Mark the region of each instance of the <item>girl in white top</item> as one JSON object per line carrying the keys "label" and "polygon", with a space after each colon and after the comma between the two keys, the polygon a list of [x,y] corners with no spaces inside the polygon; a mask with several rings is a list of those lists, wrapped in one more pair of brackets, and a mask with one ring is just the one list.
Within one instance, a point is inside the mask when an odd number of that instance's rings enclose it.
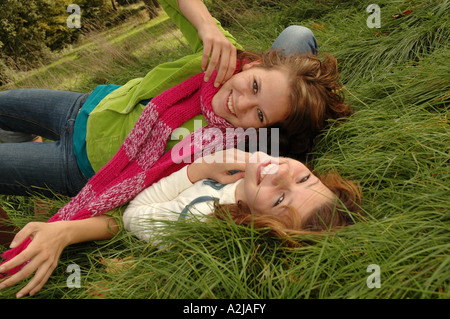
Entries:
{"label": "girl in white top", "polygon": [[[273,158],[263,153],[257,153],[253,155],[235,150],[230,150],[217,153],[196,161],[180,171],[151,186],[136,197],[129,205],[124,214],[125,228],[144,239],[151,240],[158,229],[145,221],[156,219],[173,219],[192,214],[202,216],[210,214],[218,218],[240,224],[251,225],[255,228],[269,228],[271,234],[295,244],[297,239],[291,235],[322,231],[331,228],[343,226],[353,222],[353,213],[362,214],[359,208],[360,197],[358,188],[353,184],[332,173],[316,176],[303,163],[287,158]],[[11,260],[0,266],[0,274],[29,261],[22,270],[0,283],[0,290],[15,284],[36,272],[32,280],[17,293],[18,298],[26,294],[33,295],[41,289],[53,271],[64,248],[75,243],[112,238],[118,232],[120,225],[114,216],[104,215],[73,221],[58,221],[50,223],[38,222],[29,223],[17,233],[10,245],[12,249],[29,237],[33,239],[27,249]],[[195,204],[185,210],[185,206],[202,196],[210,196],[208,201]],[[219,183],[214,187],[212,182],[205,179],[211,179]],[[237,174],[229,174],[233,170],[239,170]]]}
{"label": "girl in white top", "polygon": [[150,241],[153,236],[158,232],[158,226],[165,224],[157,221],[174,221],[194,215],[200,218],[213,212],[214,208],[214,202],[221,204],[231,204],[236,203],[236,190],[238,185],[243,179],[227,184],[221,184],[209,179],[203,179],[193,183],[189,180],[187,165],[185,167],[149,187],[143,191],[130,202],[123,215],[123,221],[126,230],[134,233],[138,238]]}
{"label": "girl in white top", "polygon": [[[131,201],[124,213],[123,218],[125,228],[139,238],[149,241],[153,240],[152,236],[158,233],[158,227],[168,220],[174,221],[191,216],[201,217],[212,214],[223,219],[231,219],[240,224],[254,223],[255,227],[271,227],[273,234],[281,236],[309,231],[320,231],[330,227],[344,226],[352,221],[349,211],[360,214],[358,207],[359,191],[353,183],[341,179],[338,175],[329,173],[324,176],[316,176],[301,162],[288,158],[275,158],[261,152],[250,154],[235,150],[229,150],[202,158],[154,184],[142,192]],[[238,170],[238,173],[230,174],[231,170]]]}

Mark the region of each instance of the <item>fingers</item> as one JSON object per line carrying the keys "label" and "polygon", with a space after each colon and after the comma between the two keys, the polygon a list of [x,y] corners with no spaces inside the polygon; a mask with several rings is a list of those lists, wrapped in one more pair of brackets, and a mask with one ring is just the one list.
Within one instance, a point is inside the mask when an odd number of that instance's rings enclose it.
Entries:
{"label": "fingers", "polygon": [[4,263],[1,267],[0,269],[0,273],[4,273],[9,271],[27,262],[29,259],[27,256],[27,251],[24,251],[9,261]]}
{"label": "fingers", "polygon": [[[16,297],[19,298],[28,294],[31,296],[39,292],[44,285],[48,280],[53,271],[56,267],[56,263],[53,261],[48,261],[41,265],[36,272],[36,273],[32,280],[22,289],[16,294]],[[30,263],[22,269],[30,266],[31,270],[27,270],[27,277],[33,273],[36,266]]]}
{"label": "fingers", "polygon": [[244,163],[234,162],[236,163],[227,163],[223,164],[227,172],[235,173],[240,172],[244,172],[246,167],[246,164]]}
{"label": "fingers", "polygon": [[211,174],[207,177],[214,180],[222,184],[228,184],[233,183],[244,177],[245,173],[245,166],[241,166],[230,164],[222,164],[223,166],[211,172]]}
{"label": "fingers", "polygon": [[[32,258],[36,253],[31,249],[26,249],[20,253],[16,256],[10,260],[4,263],[0,267],[0,273],[3,273],[23,264]],[[22,229],[18,232],[11,243],[10,248],[14,248],[21,244],[27,237],[32,237],[35,232],[37,228],[39,223],[32,223],[34,222],[28,224]]]}
{"label": "fingers", "polygon": [[279,158],[270,156],[266,153],[262,152],[257,152],[250,154],[250,156],[248,157],[248,161],[252,163],[261,163],[268,162],[277,163],[279,162]]}
{"label": "fingers", "polygon": [[207,70],[209,60],[212,50],[212,43],[210,42],[204,42],[204,47],[203,52],[201,65],[202,69],[205,73],[205,79],[206,83],[208,81],[210,76],[211,76],[212,71],[210,72],[206,72]]}
{"label": "fingers", "polygon": [[235,182],[245,176],[246,162],[234,161],[232,162],[224,162],[221,167],[217,167],[216,174],[211,176],[213,179],[223,184],[227,184]]}
{"label": "fingers", "polygon": [[[211,75],[216,68],[220,61],[221,64],[221,54],[220,49],[214,48],[213,48],[210,59],[208,65],[208,66],[205,72],[205,81],[208,81],[211,76]],[[217,79],[217,75],[215,85],[218,83]]]}
{"label": "fingers", "polygon": [[245,163],[247,163],[251,154],[247,152],[238,149],[232,148],[224,150],[223,152],[223,158],[226,163],[238,163],[243,164],[244,169],[245,167]]}
{"label": "fingers", "polygon": [[[32,240],[26,249],[10,260],[1,265],[0,272],[5,272],[21,265],[25,264],[25,266],[12,276],[1,282],[0,289],[12,286],[27,278],[36,272],[34,276],[26,286],[15,295],[19,298],[27,294],[33,295],[38,292],[47,281],[54,269],[56,268],[57,262],[62,251],[62,247],[54,244],[45,236],[41,236],[42,232],[49,227],[44,223],[29,223],[19,232],[14,240],[19,244],[28,237]],[[53,233],[49,238],[54,238]]]}
{"label": "fingers", "polygon": [[[32,271],[30,273],[30,263],[23,268],[18,272],[5,280],[0,284],[0,289],[3,289],[14,285],[25,279],[30,275],[31,275]],[[17,294],[17,297],[19,298],[24,295],[22,294]]]}
{"label": "fingers", "polygon": [[10,248],[14,248],[18,246],[27,238],[31,236],[36,231],[36,227],[38,223],[30,222],[32,223],[29,223],[16,234],[10,245]]}
{"label": "fingers", "polygon": [[226,39],[216,39],[209,41],[204,41],[204,47],[202,59],[202,69],[205,70],[205,81],[208,81],[212,74],[214,70],[217,70],[217,74],[214,85],[217,87],[227,81],[233,74],[235,70],[236,66],[236,48]]}
{"label": "fingers", "polygon": [[230,47],[226,46],[228,47],[223,48],[221,52],[221,57],[219,66],[216,68],[218,72],[216,78],[216,86],[222,84],[228,80],[233,74],[235,70],[236,66],[236,50],[234,47]]}
{"label": "fingers", "polygon": [[57,263],[54,259],[44,259],[44,261],[40,258],[35,258],[26,265],[18,272],[4,281],[0,285],[0,289],[12,286],[25,279],[31,275],[36,271],[36,273],[31,281],[22,289],[16,294],[16,298],[20,298],[27,294],[33,295],[39,291],[47,281],[53,271],[56,267]]}
{"label": "fingers", "polygon": [[237,52],[235,47],[233,47],[231,53],[230,52],[229,66],[225,75],[223,79],[224,82],[228,80],[228,79],[232,77],[236,69],[237,57]]}
{"label": "fingers", "polygon": [[[0,273],[3,273],[15,268],[23,264],[35,256],[37,252],[35,250],[31,249],[32,244],[29,245],[26,249],[10,260],[2,264],[0,268]],[[19,238],[20,239],[17,239],[18,244],[13,245],[14,241],[11,245],[12,248],[16,247],[19,243],[23,242],[23,239]],[[23,232],[22,235],[26,234],[30,234],[27,232]],[[17,236],[16,236],[14,240],[16,240]],[[27,238],[28,236],[24,237]]]}
{"label": "fingers", "polygon": [[230,184],[235,182],[244,177],[245,173],[244,171],[240,171],[232,174],[223,175],[220,181],[217,181],[223,184]]}

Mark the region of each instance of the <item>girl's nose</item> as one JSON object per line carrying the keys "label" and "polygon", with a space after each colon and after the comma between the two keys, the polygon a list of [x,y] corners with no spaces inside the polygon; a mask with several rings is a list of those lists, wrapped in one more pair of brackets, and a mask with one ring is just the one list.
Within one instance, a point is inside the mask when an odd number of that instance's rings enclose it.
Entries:
{"label": "girl's nose", "polygon": [[292,178],[291,177],[292,173],[291,175],[288,165],[284,164],[278,166],[278,170],[274,173],[272,180],[272,184],[275,186],[282,186],[288,184]]}
{"label": "girl's nose", "polygon": [[242,95],[238,102],[238,104],[235,108],[242,114],[246,114],[251,112],[255,109],[257,105],[257,101],[255,96],[251,94],[244,94],[246,95]]}

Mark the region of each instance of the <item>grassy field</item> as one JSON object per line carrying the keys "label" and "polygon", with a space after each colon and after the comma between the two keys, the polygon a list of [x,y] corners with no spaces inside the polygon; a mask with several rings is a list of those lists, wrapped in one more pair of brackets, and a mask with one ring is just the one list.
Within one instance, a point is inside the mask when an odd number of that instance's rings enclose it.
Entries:
{"label": "grassy field", "polygon": [[[376,3],[381,6],[381,28],[368,28],[366,21],[370,14],[365,9],[371,2],[336,0],[311,1],[253,1],[253,7],[242,0],[209,3],[213,12],[247,49],[262,50],[267,48],[283,28],[290,24],[301,24],[311,28],[317,37],[321,51],[331,53],[338,59],[347,102],[355,109],[355,113],[346,123],[334,123],[325,131],[314,153],[313,165],[320,171],[336,170],[348,178],[358,180],[362,186],[367,220],[333,234],[309,238],[314,244],[298,248],[288,248],[252,229],[227,225],[215,220],[208,223],[194,221],[168,225],[162,249],[152,247],[122,232],[112,240],[71,246],[64,251],[59,265],[42,291],[32,298],[294,298],[298,299],[337,298],[401,298],[450,299],[450,185],[449,170],[450,133],[448,121],[449,83],[449,22],[450,3],[446,1],[383,0]],[[15,82],[1,89],[19,87],[45,87],[85,92],[100,84],[109,83],[122,84],[131,78],[142,76],[151,68],[161,62],[178,58],[190,52],[179,32],[163,13],[158,19],[149,21],[144,17],[132,19],[106,32],[87,36],[83,44],[65,52],[52,64],[26,74],[17,74]],[[35,198],[0,196],[0,204],[20,226],[31,220],[47,220],[48,216],[34,216]],[[72,264],[80,265],[81,288],[68,288],[66,268]],[[371,288],[371,265],[376,265],[380,275],[379,288]],[[61,197],[53,200],[49,217],[69,199]],[[12,298],[23,284],[0,292],[0,298]],[[120,258],[120,263],[108,262]]]}

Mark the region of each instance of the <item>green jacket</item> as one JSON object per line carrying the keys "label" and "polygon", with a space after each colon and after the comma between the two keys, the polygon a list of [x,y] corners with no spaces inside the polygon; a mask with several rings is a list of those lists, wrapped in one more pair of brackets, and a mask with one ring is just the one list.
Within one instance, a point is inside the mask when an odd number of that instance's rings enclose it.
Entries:
{"label": "green jacket", "polygon": [[[102,168],[115,154],[135,124],[145,106],[138,102],[154,97],[167,89],[176,85],[194,75],[201,72],[201,64],[203,45],[196,29],[181,13],[178,7],[177,0],[159,0],[162,6],[167,14],[179,28],[193,50],[192,54],[175,61],[162,64],[154,68],[144,77],[131,80],[102,99],[98,105],[92,110],[87,121],[86,146],[87,155],[90,163],[95,172]],[[241,48],[232,35],[221,27],[220,23],[216,20],[219,27],[225,35],[237,48]]]}

